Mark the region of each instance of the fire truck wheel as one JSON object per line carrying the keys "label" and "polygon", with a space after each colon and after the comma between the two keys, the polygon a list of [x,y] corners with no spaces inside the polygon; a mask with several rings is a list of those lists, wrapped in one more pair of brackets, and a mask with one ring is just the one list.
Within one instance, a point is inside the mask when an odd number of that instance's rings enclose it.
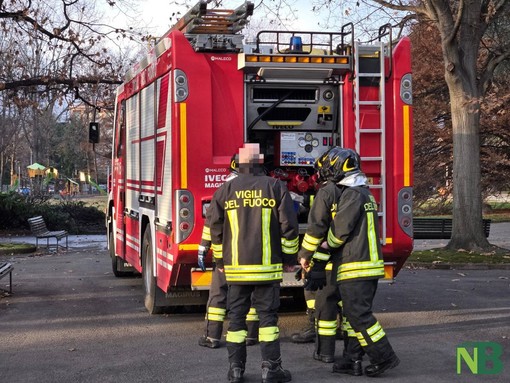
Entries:
{"label": "fire truck wheel", "polygon": [[152,247],[151,234],[149,226],[145,231],[143,239],[142,250],[142,262],[143,282],[145,298],[144,300],[146,308],[150,314],[157,314],[161,313],[162,308],[156,305],[156,279],[153,275]]}

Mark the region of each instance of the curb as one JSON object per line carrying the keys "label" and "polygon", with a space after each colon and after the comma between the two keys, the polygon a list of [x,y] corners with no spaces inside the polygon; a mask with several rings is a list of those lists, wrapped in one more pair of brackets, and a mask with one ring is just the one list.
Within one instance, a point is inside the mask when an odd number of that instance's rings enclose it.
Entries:
{"label": "curb", "polygon": [[499,269],[504,270],[510,270],[510,264],[480,264],[444,263],[438,263],[434,264],[421,262],[409,262],[404,264],[404,268],[413,269],[419,268],[432,269],[457,270],[497,270]]}

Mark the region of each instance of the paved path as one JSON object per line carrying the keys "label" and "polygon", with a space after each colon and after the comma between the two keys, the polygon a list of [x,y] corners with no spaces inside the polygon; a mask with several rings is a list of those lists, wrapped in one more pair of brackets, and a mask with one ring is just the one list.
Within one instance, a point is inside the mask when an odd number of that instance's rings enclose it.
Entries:
{"label": "paved path", "polygon": [[[87,248],[99,250],[103,250],[107,248],[106,234],[96,235],[90,235],[69,235],[68,240],[69,247],[72,249],[78,249]],[[15,235],[5,236],[0,235],[0,243],[12,242],[17,243],[23,243],[36,244],[35,236],[19,236]],[[39,240],[39,246],[45,246],[46,242],[45,240]],[[54,238],[50,239],[50,244],[54,244],[55,240]],[[65,239],[60,241],[60,244],[65,244]]]}

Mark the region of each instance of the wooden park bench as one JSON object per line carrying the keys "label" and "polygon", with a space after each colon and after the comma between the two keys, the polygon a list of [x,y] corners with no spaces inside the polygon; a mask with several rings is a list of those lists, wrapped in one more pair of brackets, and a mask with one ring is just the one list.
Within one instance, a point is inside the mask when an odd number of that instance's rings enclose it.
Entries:
{"label": "wooden park bench", "polygon": [[63,247],[65,246],[59,244],[59,241],[63,238],[67,239],[66,240],[65,248],[68,249],[68,235],[67,231],[63,230],[57,231],[49,231],[46,226],[46,225],[42,216],[38,216],[27,219],[28,220],[32,234],[36,237],[36,248],[38,245],[38,239],[46,239],[47,243],[46,247],[50,249],[50,238],[56,238],[56,244],[55,246],[58,252],[59,245]]}
{"label": "wooden park bench", "polygon": [[[452,218],[430,218],[420,217],[418,218],[413,218],[413,234],[414,239],[450,239],[452,231]],[[489,237],[491,220],[489,219],[483,219],[483,223],[485,236]]]}
{"label": "wooden park bench", "polygon": [[4,262],[0,263],[0,279],[1,279],[7,275],[9,275],[9,293],[12,294],[12,276],[13,266],[11,263],[7,262]]}

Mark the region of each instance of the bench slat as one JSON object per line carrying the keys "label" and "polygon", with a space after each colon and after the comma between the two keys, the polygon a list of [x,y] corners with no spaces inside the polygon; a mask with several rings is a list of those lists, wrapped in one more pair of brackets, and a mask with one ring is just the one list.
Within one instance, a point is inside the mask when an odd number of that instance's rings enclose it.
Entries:
{"label": "bench slat", "polygon": [[[417,218],[413,218],[413,235],[414,239],[450,239],[452,230],[452,218],[423,218],[419,217]],[[486,238],[490,233],[490,229],[491,219],[483,219],[483,225]]]}
{"label": "bench slat", "polygon": [[11,263],[6,263],[8,262],[0,264],[0,275],[3,275],[13,270],[13,267]]}
{"label": "bench slat", "polygon": [[9,293],[12,294],[12,276],[13,266],[12,264],[8,262],[5,262],[0,264],[0,279],[7,275],[9,275]]}
{"label": "bench slat", "polygon": [[50,231],[47,227],[42,216],[33,217],[28,219],[29,225],[32,233],[36,238],[36,247],[38,244],[38,239],[47,239],[47,247],[50,248],[49,239],[51,238],[55,238],[57,242],[56,245],[57,251],[59,246],[59,240],[66,237],[66,243],[65,248],[68,249],[68,235],[67,231],[63,230],[57,231]]}

